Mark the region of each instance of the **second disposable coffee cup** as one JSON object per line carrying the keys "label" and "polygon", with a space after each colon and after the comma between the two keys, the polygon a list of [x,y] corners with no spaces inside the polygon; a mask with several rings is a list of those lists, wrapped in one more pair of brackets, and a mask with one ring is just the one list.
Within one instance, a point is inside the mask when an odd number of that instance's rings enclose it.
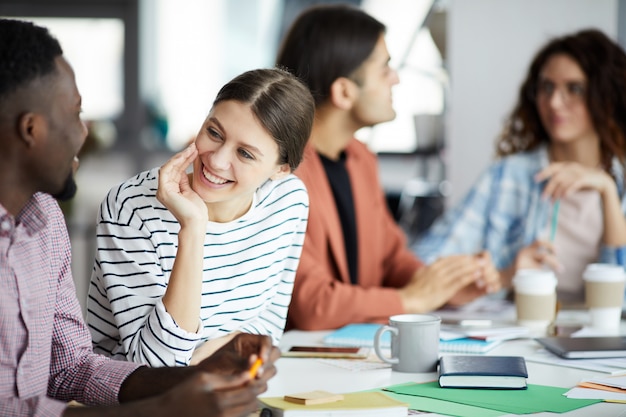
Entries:
{"label": "second disposable coffee cup", "polygon": [[555,318],[556,310],[556,292],[557,280],[553,272],[549,270],[529,269],[520,269],[516,273],[513,279],[513,285],[515,293],[515,301],[517,317],[517,321],[520,325],[525,326],[538,331],[544,331]]}
{"label": "second disposable coffee cup", "polygon": [[589,310],[591,328],[617,328],[620,324],[625,285],[625,276],[623,267],[619,265],[595,263],[587,266],[583,274],[583,278],[585,285],[585,299],[586,305]]}

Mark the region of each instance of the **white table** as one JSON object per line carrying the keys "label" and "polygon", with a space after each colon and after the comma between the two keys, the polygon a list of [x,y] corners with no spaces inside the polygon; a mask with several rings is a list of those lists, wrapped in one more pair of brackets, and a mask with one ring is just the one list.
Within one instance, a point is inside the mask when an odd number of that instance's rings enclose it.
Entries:
{"label": "white table", "polygon": [[[282,358],[277,361],[278,374],[269,382],[268,391],[262,395],[269,397],[315,390],[324,390],[337,393],[344,393],[379,388],[407,382],[424,382],[436,380],[437,373],[406,373],[394,372],[389,368],[358,371],[352,371],[331,365],[316,359],[294,358]],[[591,371],[531,362],[527,361],[528,383],[570,388],[576,385],[581,379],[599,375],[607,375]],[[601,403],[558,415],[567,416],[589,417],[618,416],[626,417],[626,404]],[[294,345],[322,345],[327,331],[315,332],[289,331],[284,334],[281,343],[281,349],[285,350]],[[527,356],[539,349],[539,345],[531,339],[508,341],[490,351],[489,355],[510,355]],[[532,416],[558,416],[552,413],[539,413]]]}

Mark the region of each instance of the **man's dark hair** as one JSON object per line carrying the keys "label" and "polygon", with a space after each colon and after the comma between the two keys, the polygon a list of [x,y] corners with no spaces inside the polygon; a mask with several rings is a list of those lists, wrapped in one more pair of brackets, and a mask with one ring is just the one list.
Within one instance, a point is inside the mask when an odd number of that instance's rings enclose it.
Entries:
{"label": "man's dark hair", "polygon": [[37,26],[30,22],[10,19],[0,19],[0,101],[19,88],[38,78],[48,75],[55,71],[55,58],[62,55],[63,51],[59,43],[49,32],[46,28]]}
{"label": "man's dark hair", "polygon": [[356,71],[371,54],[385,29],[383,24],[360,9],[346,5],[313,6],[300,14],[291,26],[284,39],[275,64],[292,72],[307,84],[313,95],[317,107],[329,97],[331,84],[339,77],[348,77],[359,83]]}

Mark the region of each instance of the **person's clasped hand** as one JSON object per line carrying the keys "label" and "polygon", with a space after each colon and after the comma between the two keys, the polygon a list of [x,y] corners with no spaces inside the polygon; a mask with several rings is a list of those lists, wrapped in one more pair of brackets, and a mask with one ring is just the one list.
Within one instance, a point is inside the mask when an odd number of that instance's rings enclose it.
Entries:
{"label": "person's clasped hand", "polygon": [[491,258],[486,254],[480,255],[453,255],[440,258],[429,265],[421,268],[416,272],[408,285],[399,290],[406,312],[421,313],[434,310],[448,303],[463,304],[481,295],[495,291],[500,288],[500,280],[491,262]]}
{"label": "person's clasped hand", "polygon": [[449,300],[448,304],[453,305],[463,305],[481,296],[499,291],[502,287],[501,276],[494,264],[488,251],[482,251],[473,256],[474,264],[474,281],[462,288],[453,296]]}

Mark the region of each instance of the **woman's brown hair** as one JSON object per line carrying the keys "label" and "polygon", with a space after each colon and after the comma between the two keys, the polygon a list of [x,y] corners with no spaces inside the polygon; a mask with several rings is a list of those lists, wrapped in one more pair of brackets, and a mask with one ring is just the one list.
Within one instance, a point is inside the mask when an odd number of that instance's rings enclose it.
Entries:
{"label": "woman's brown hair", "polygon": [[310,135],[312,127],[315,109],[313,98],[308,88],[296,77],[288,71],[279,68],[250,70],[236,77],[221,88],[214,101],[213,105],[225,100],[234,100],[248,104],[256,117],[275,140],[279,148],[279,164],[288,164],[293,172],[302,160],[305,145]]}

